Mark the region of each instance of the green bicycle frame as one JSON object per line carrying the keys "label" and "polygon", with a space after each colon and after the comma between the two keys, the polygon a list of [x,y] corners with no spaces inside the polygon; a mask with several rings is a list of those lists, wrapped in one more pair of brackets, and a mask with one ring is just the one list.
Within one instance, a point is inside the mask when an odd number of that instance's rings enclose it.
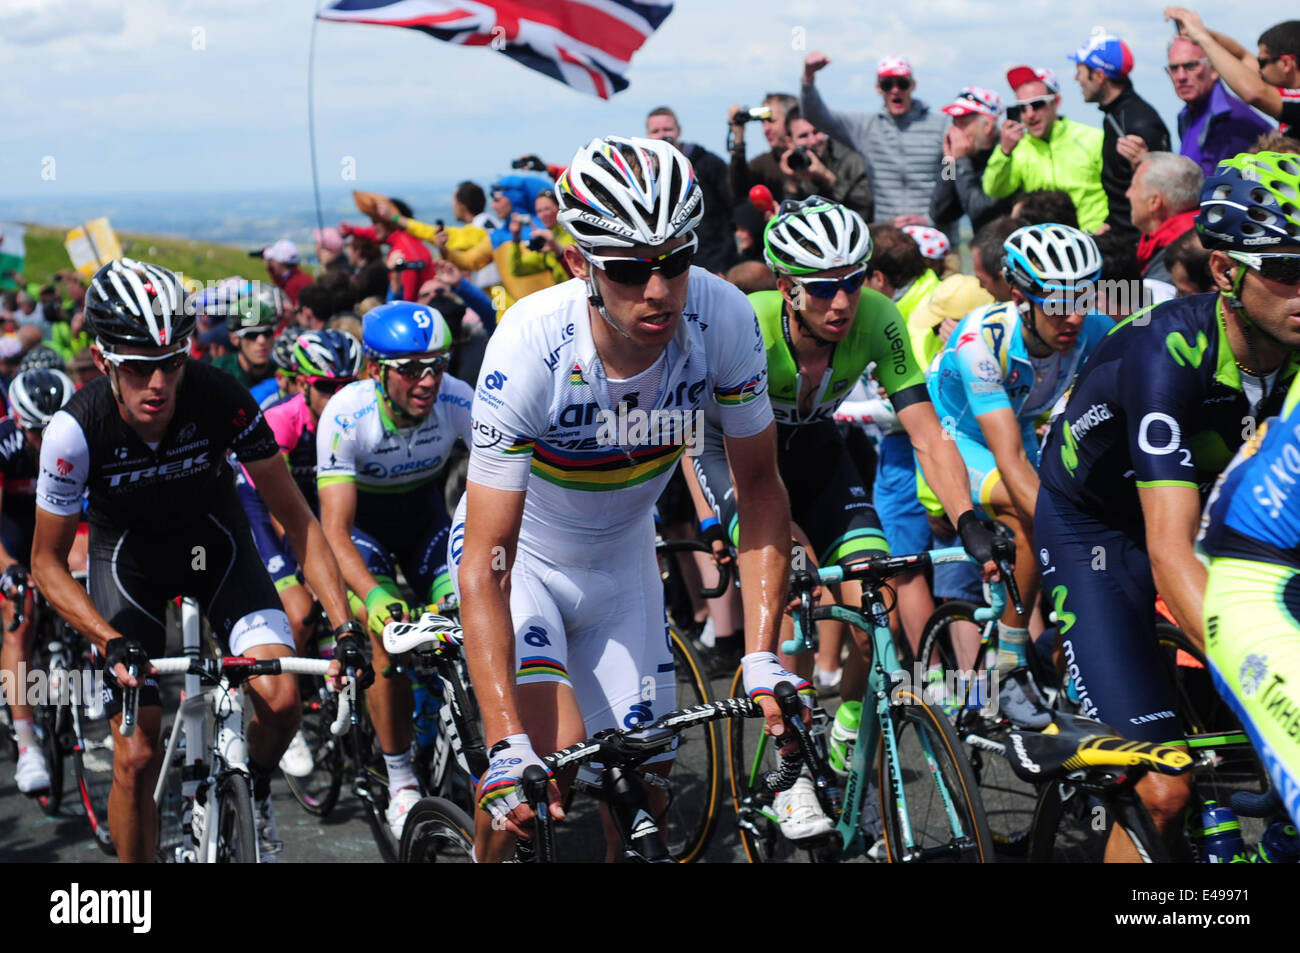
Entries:
{"label": "green bicycle frame", "polygon": [[[897,738],[887,727],[897,688],[903,683],[901,667],[878,582],[869,577],[863,579],[863,608],[857,609],[842,605],[814,608],[811,621],[803,619],[803,610],[795,610],[795,638],[784,642],[781,649],[791,656],[811,647],[805,631],[815,619],[832,618],[872,634],[873,657],[862,700],[863,716],[844,789],[843,806],[836,828],[843,856],[856,856],[868,849],[860,822],[870,766],[876,755],[877,744],[883,741],[885,761],[891,778],[901,830],[900,856],[907,858],[915,852],[916,846],[907,810]],[[930,565],[973,561],[960,546],[929,551],[914,561],[914,568],[924,568],[926,557]],[[977,608],[975,621],[982,622],[1001,617],[1006,603],[1002,586],[992,586],[991,606]],[[846,581],[855,581],[853,567],[831,566],[814,571],[822,584],[833,585]],[[944,785],[939,785],[944,807],[955,834],[960,837],[967,833]],[[925,736],[920,737],[931,774],[939,775],[939,764]],[[866,717],[869,710],[874,711],[874,718]]]}

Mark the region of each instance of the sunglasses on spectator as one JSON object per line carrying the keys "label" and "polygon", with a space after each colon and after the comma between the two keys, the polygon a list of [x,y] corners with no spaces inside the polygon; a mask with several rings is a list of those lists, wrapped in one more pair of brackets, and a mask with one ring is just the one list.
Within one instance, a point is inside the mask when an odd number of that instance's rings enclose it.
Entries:
{"label": "sunglasses on spectator", "polygon": [[337,391],[353,382],[355,378],[335,378],[313,377],[304,377],[303,379],[314,389],[323,395],[330,396],[334,395]]}
{"label": "sunglasses on spectator", "polygon": [[444,372],[449,365],[450,355],[440,355],[435,357],[424,359],[379,360],[382,366],[393,370],[405,379],[412,381],[419,381],[428,373],[432,373],[435,377]]}
{"label": "sunglasses on spectator", "polygon": [[1047,95],[1021,101],[1016,101],[1013,105],[1020,111],[1031,109],[1036,112],[1044,109],[1053,102],[1055,97],[1050,95]]}
{"label": "sunglasses on spectator", "polygon": [[912,81],[905,77],[900,78],[888,77],[878,79],[879,88],[884,92],[890,92],[896,88],[901,91],[908,91],[912,86]]}
{"label": "sunglasses on spectator", "polygon": [[171,374],[178,370],[186,361],[188,357],[187,347],[157,356],[119,355],[103,350],[102,355],[106,362],[133,377],[150,378],[156,370],[160,370],[165,374]]}
{"label": "sunglasses on spectator", "polygon": [[859,291],[864,283],[867,276],[868,269],[864,266],[838,279],[817,279],[791,278],[793,282],[803,288],[811,296],[821,299],[833,299],[841,289],[849,296]]}
{"label": "sunglasses on spectator", "polygon": [[1169,64],[1164,68],[1171,77],[1180,71],[1191,73],[1199,72],[1201,68],[1209,62],[1208,58],[1201,58],[1201,59],[1180,63],[1173,63]]}
{"label": "sunglasses on spectator", "polygon": [[1291,286],[1300,286],[1300,255],[1251,253],[1228,251],[1228,256],[1254,270],[1264,278]]}
{"label": "sunglasses on spectator", "polygon": [[663,255],[649,258],[596,255],[583,252],[588,261],[601,269],[612,282],[623,285],[637,286],[646,284],[654,271],[658,271],[665,279],[675,278],[686,272],[691,264],[698,245],[698,238],[693,234],[689,242]]}
{"label": "sunglasses on spectator", "polygon": [[258,326],[254,327],[240,329],[235,332],[238,337],[242,339],[259,339],[265,337],[271,338],[275,336],[275,331],[273,327],[267,326]]}

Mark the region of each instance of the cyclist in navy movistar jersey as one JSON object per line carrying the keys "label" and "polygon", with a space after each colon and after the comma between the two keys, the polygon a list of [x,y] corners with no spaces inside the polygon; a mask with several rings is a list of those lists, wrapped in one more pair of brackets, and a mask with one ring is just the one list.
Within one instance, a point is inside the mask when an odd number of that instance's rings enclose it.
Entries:
{"label": "cyclist in navy movistar jersey", "polygon": [[[399,568],[417,600],[433,607],[453,595],[447,564],[449,516],[437,482],[457,438],[469,443],[472,388],[446,372],[453,335],[439,310],[411,302],[392,302],[369,311],[363,319],[363,340],[370,378],[345,387],[328,400],[317,429],[317,474],[322,522],[350,589],[364,600],[376,668],[383,671],[390,663],[381,638],[385,622],[404,620],[410,611],[396,581]],[[407,811],[419,798],[417,779],[410,762],[413,735],[411,687],[405,675],[378,679],[368,695],[369,711],[387,765],[389,794],[387,819],[395,837],[400,838]]]}
{"label": "cyclist in navy movistar jersey", "polygon": [[[33,594],[29,591],[22,611],[25,622],[10,630],[17,607],[13,601],[17,584],[27,579],[35,520],[35,494],[42,434],[51,417],[70,399],[74,391],[73,383],[61,370],[24,370],[9,383],[8,400],[12,416],[0,418],[0,565],[4,566],[0,587],[6,599],[0,604],[0,621],[3,625],[3,648],[0,652],[0,672],[9,677],[3,679],[3,685],[26,688],[32,641]],[[43,750],[36,736],[31,706],[26,703],[25,692],[16,690],[6,700],[19,751],[14,773],[17,789],[24,794],[34,794],[50,787],[50,778]]]}
{"label": "cyclist in navy movistar jersey", "polygon": [[[1017,549],[1016,574],[1026,612],[1019,615],[1011,605],[999,624],[998,671],[1003,675],[1000,707],[1015,723],[1028,727],[1044,727],[1051,717],[1032,686],[1011,673],[1027,664],[1028,616],[1036,599],[1038,579],[1033,553],[1033,521],[1038,488],[1039,441],[1035,425],[1061,398],[1086,360],[1114,324],[1109,318],[1092,310],[1102,259],[1093,238],[1074,228],[1054,223],[1021,227],[1004,242],[1003,273],[1012,288],[1011,300],[979,308],[963,318],[928,371],[928,384],[938,415],[966,463],[972,501],[1014,530]],[[939,516],[943,509],[921,480],[921,498],[932,515]],[[974,658],[974,644],[964,647],[964,659]]]}
{"label": "cyclist in navy movistar jersey", "polygon": [[[1052,427],[1043,452],[1034,532],[1044,582],[1060,622],[1068,671],[1085,714],[1111,724],[1126,737],[1157,742],[1180,741],[1181,730],[1155,643],[1155,597],[1158,590],[1184,630],[1199,641],[1207,572],[1192,547],[1204,499],[1214,481],[1258,422],[1277,412],[1300,361],[1300,304],[1292,255],[1300,245],[1300,219],[1294,204],[1300,177],[1295,157],[1276,152],[1227,159],[1204,184],[1196,226],[1207,248],[1216,292],[1168,301],[1130,317],[1112,330],[1086,365],[1065,408]],[[1161,831],[1177,823],[1190,794],[1189,778],[1148,774],[1137,789]],[[1111,834],[1107,860],[1131,859],[1136,855],[1127,837]]]}

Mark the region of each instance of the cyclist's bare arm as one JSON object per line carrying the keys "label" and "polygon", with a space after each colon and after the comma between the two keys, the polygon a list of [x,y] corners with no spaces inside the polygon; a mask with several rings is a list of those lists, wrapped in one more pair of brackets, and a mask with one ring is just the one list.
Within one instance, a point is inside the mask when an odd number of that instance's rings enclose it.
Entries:
{"label": "cyclist's bare arm", "polygon": [[466,525],[459,575],[465,654],[482,717],[486,742],[492,744],[511,735],[527,733],[520,716],[515,684],[514,631],[509,608],[509,567],[513,565],[526,494],[520,491],[494,489],[471,481],[467,485]]}
{"label": "cyclist's bare arm", "polygon": [[1000,408],[976,417],[996,462],[998,470],[1016,508],[1028,521],[1032,522],[1039,488],[1038,476],[1027,456],[1019,423],[1013,411],[1008,408]]}
{"label": "cyclist's bare arm", "polygon": [[320,524],[315,518],[280,455],[244,464],[270,513],[284,528],[285,535],[297,556],[305,577],[334,626],[351,619],[339,567]]}
{"label": "cyclist's bare arm", "polygon": [[[734,481],[740,532],[738,557],[745,625],[745,654],[776,651],[788,585],[791,518],[787,491],[778,473],[776,451],[776,426],[775,422],[756,435],[744,438],[726,437],[726,450]],[[784,727],[779,707],[773,698],[760,698],[766,721],[774,735],[782,734]]]}
{"label": "cyclist's bare arm", "polygon": [[62,618],[92,641],[101,652],[107,642],[121,635],[98,612],[84,587],[73,578],[66,562],[76,535],[80,514],[60,516],[37,506],[31,565],[32,574],[43,595]]}
{"label": "cyclist's bare arm", "polygon": [[327,541],[336,559],[346,585],[363,600],[378,584],[370,572],[351,538],[351,530],[354,523],[357,500],[356,484],[351,482],[339,482],[317,488],[320,501],[321,524]]}
{"label": "cyclist's bare arm", "polygon": [[[897,411],[897,418],[907,432],[925,479],[936,495],[953,525],[956,526],[962,514],[972,509],[966,468],[954,440],[948,439],[941,426],[932,403],[928,401],[919,401]],[[984,578],[988,579],[996,574],[996,565],[990,560],[983,565]]]}
{"label": "cyclist's bare arm", "polygon": [[1194,554],[1194,541],[1200,521],[1201,505],[1199,493],[1195,486],[1166,486],[1138,487],[1146,530],[1146,541],[1156,587],[1182,628],[1199,648],[1203,647],[1203,631],[1202,618],[1207,571]]}

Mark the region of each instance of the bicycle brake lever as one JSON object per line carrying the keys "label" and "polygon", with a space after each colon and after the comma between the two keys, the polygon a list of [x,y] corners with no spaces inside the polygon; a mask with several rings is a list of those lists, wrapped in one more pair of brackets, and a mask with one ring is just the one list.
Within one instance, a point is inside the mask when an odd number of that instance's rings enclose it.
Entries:
{"label": "bicycle brake lever", "polygon": [[1009,560],[1003,559],[998,561],[998,567],[1004,581],[1013,606],[1017,614],[1023,616],[1025,611],[1018,586],[1015,580],[1013,568]]}
{"label": "bicycle brake lever", "polygon": [[544,769],[534,763],[525,768],[521,779],[525,797],[536,814],[534,844],[535,853],[544,858],[553,858],[553,821],[550,815],[548,804],[548,787],[549,779]]}

